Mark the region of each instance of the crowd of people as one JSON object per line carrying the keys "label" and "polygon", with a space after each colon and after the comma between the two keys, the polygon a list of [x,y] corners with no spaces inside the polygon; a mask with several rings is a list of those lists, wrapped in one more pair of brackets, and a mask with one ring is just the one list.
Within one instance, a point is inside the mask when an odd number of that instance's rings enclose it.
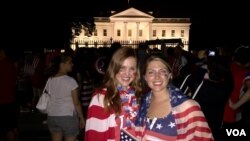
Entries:
{"label": "crowd of people", "polygon": [[37,112],[35,106],[44,88],[50,91],[51,98],[48,108],[48,115],[45,121],[51,134],[52,141],[76,141],[101,141],[112,140],[116,141],[125,140],[164,140],[173,141],[178,140],[213,141],[221,141],[225,139],[226,129],[245,129],[249,134],[250,120],[249,116],[250,86],[250,60],[248,56],[250,48],[246,46],[240,46],[232,52],[223,52],[222,48],[204,49],[197,51],[185,51],[181,45],[174,47],[166,47],[150,49],[146,44],[141,44],[136,48],[127,47],[114,42],[110,48],[78,48],[74,51],[69,49],[62,53],[58,50],[44,53],[44,50],[34,50],[33,52],[24,54],[16,60],[11,60],[8,56],[6,49],[0,47],[0,65],[2,66],[0,84],[0,113],[6,113],[0,120],[0,141],[7,139],[11,141],[18,137],[18,113],[24,111]]}

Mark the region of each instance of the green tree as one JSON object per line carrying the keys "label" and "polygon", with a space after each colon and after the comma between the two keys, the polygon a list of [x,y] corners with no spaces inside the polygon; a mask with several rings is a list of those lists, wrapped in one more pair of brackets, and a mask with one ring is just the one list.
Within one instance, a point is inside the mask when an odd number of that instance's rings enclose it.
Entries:
{"label": "green tree", "polygon": [[94,18],[92,17],[84,16],[86,17],[77,16],[79,17],[66,17],[64,20],[64,38],[65,44],[70,44],[74,38],[75,37],[80,35],[82,31],[83,30],[88,33],[88,36],[92,36],[92,34],[95,30],[96,27],[94,22]]}

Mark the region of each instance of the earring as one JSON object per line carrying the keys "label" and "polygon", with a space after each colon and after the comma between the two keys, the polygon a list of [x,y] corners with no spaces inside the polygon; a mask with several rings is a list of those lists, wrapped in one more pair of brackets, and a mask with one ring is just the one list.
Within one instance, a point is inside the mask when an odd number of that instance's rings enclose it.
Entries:
{"label": "earring", "polygon": [[172,80],[172,76],[170,72],[169,76],[169,80]]}

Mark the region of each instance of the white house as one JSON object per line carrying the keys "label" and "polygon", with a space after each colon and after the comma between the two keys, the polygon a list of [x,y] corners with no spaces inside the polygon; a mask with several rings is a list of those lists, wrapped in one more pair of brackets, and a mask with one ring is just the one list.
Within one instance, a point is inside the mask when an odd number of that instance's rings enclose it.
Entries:
{"label": "white house", "polygon": [[[136,41],[140,41],[160,39],[165,39],[180,38],[186,43],[188,43],[189,39],[190,22],[190,18],[156,18],[152,16],[152,12],[146,13],[132,7],[123,11],[117,13],[113,11],[110,17],[94,17],[96,26],[96,30],[89,38],[86,33],[82,32],[79,36],[74,39],[74,42],[82,43],[78,45],[81,46],[87,45],[91,47],[90,42],[103,42],[109,45],[113,41],[126,41],[130,43]],[[186,45],[184,49],[188,49]]]}

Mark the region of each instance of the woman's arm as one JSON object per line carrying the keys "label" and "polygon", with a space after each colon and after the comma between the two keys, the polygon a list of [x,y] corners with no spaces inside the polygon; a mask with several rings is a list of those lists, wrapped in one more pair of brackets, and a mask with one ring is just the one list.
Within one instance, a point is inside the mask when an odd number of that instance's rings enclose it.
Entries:
{"label": "woman's arm", "polygon": [[248,80],[245,80],[245,85],[248,90],[250,87],[250,79],[246,79]]}
{"label": "woman's arm", "polygon": [[76,75],[76,79],[79,85],[79,88],[82,88],[82,77],[80,73],[77,73]]}
{"label": "woman's arm", "polygon": [[100,141],[115,140],[115,129],[116,125],[115,118],[115,114],[108,111],[105,111],[103,102],[104,98],[104,94],[101,94],[97,92],[94,92],[93,96],[89,105],[88,110],[86,122],[85,131],[85,140],[88,141]]}
{"label": "woman's arm", "polygon": [[83,116],[81,104],[79,99],[79,95],[78,88],[77,88],[73,90],[72,91],[72,96],[73,102],[77,112],[80,119],[81,128],[84,128],[85,124],[84,117]]}
{"label": "woman's arm", "polygon": [[247,102],[250,101],[250,89],[248,89],[240,98],[236,103],[233,103],[229,98],[229,106],[234,110],[238,109],[238,108]]}

